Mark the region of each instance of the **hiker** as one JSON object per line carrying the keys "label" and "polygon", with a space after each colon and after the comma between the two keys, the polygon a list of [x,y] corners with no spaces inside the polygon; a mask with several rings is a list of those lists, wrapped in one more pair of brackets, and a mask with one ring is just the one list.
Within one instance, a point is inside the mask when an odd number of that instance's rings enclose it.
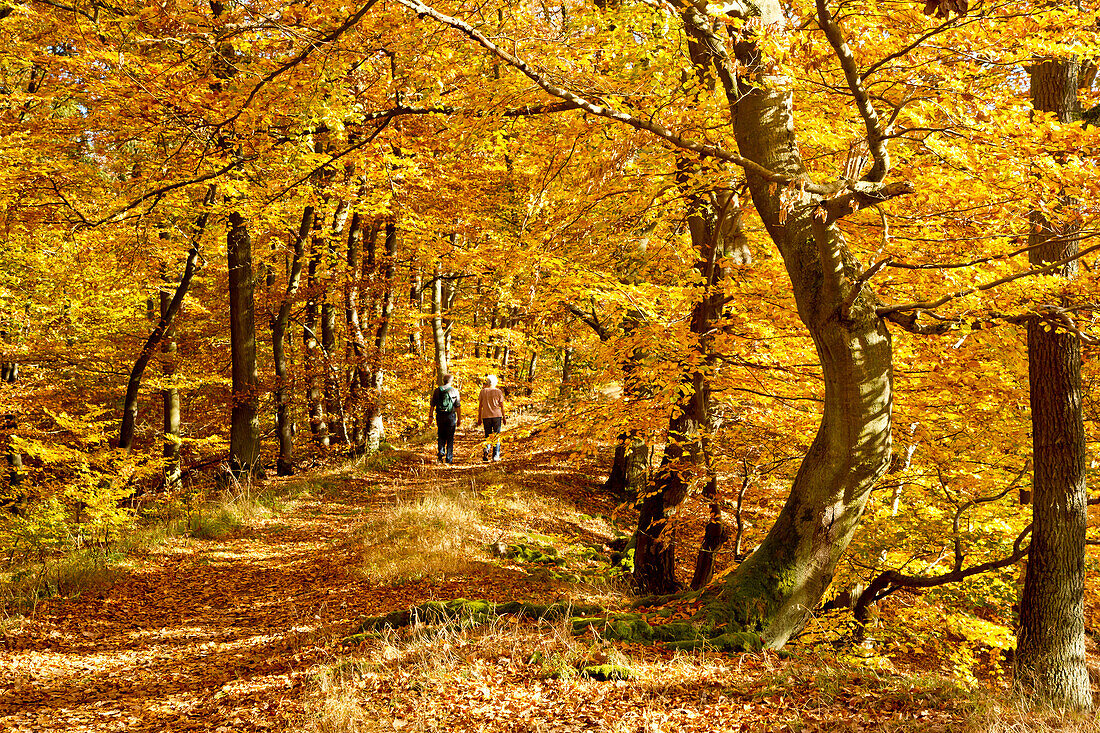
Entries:
{"label": "hiker", "polygon": [[506,418],[504,412],[504,393],[497,386],[497,376],[490,374],[486,378],[479,395],[478,418],[478,426],[484,425],[485,436],[486,440],[483,446],[483,462],[489,461],[490,436],[496,434],[496,442],[493,448],[493,460],[498,462],[501,458],[501,440],[500,435],[502,424],[506,423]]}
{"label": "hiker", "polygon": [[438,450],[438,463],[453,464],[454,432],[461,422],[460,392],[453,386],[453,374],[444,374],[440,385],[433,393],[430,401],[428,422],[430,426],[434,417],[437,424]]}

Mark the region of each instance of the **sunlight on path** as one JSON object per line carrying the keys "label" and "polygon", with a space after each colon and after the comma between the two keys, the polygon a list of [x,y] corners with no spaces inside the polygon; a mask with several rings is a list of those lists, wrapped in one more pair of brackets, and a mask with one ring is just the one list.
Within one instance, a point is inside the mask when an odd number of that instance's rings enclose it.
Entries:
{"label": "sunlight on path", "polygon": [[478,593],[503,599],[515,593],[543,594],[549,590],[521,575],[473,562],[470,573],[392,585],[366,581],[353,540],[371,512],[392,513],[394,507],[431,495],[477,495],[494,489],[515,466],[506,449],[503,462],[482,464],[480,431],[459,430],[454,466],[436,465],[434,440],[385,474],[345,477],[329,483],[322,496],[294,501],[292,509],[263,520],[239,537],[218,541],[175,539],[155,549],[105,594],[43,603],[33,618],[0,633],[0,731],[234,731],[307,729],[307,707],[319,666],[333,661],[332,643],[345,635],[358,619],[428,600]]}
{"label": "sunlight on path", "polygon": [[[408,591],[369,587],[355,571],[355,559],[342,542],[362,520],[369,496],[392,504],[393,491],[365,492],[359,480],[340,485],[340,495],[297,505],[293,512],[276,515],[242,537],[221,541],[174,540],[155,550],[103,597],[59,600],[40,606],[37,615],[18,630],[5,632],[0,657],[0,731],[207,731],[286,730],[301,722],[303,689],[310,680],[312,666],[327,658],[326,643],[341,636],[358,617],[407,604]],[[430,486],[458,480],[432,467],[418,475],[421,492]],[[404,491],[418,491],[415,482]]]}

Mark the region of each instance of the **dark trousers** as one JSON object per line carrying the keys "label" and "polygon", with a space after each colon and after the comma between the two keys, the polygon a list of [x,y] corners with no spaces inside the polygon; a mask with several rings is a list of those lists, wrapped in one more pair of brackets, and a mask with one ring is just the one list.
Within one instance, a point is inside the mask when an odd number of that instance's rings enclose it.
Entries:
{"label": "dark trousers", "polygon": [[456,414],[453,412],[436,412],[438,447],[438,457],[441,462],[445,460],[449,464],[453,462],[453,454],[454,440],[456,425]]}
{"label": "dark trousers", "polygon": [[493,460],[500,460],[501,454],[501,444],[500,435],[503,417],[489,417],[482,420],[486,439],[483,448],[483,461],[489,460],[490,437],[495,433],[497,437],[493,450]]}

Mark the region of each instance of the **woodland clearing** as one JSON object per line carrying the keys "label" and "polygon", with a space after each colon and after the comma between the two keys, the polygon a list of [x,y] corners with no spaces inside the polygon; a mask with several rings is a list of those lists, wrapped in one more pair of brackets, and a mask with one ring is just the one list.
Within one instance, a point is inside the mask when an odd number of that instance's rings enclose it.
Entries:
{"label": "woodland clearing", "polygon": [[[259,504],[243,526],[219,539],[170,538],[128,558],[111,584],[73,597],[45,599],[27,613],[4,618],[0,659],[0,728],[11,731],[623,731],[1027,731],[1096,729],[1092,719],[1033,714],[1009,701],[994,649],[982,648],[963,679],[943,651],[968,646],[920,597],[893,598],[882,612],[883,628],[906,617],[914,624],[909,638],[883,632],[881,645],[863,654],[827,642],[828,634],[796,639],[781,656],[771,652],[737,654],[672,652],[657,645],[608,643],[593,626],[577,634],[567,621],[500,615],[479,626],[425,624],[353,636],[364,617],[452,598],[629,606],[625,577],[617,579],[601,556],[615,533],[615,503],[597,490],[595,465],[567,454],[524,452],[523,444],[511,443],[501,464],[477,461],[478,440],[461,430],[454,467],[435,466],[429,445],[389,452],[380,458],[272,481],[252,493],[279,497]],[[610,663],[626,670],[627,679],[591,680],[577,670]],[[541,547],[542,555],[516,550]]]}

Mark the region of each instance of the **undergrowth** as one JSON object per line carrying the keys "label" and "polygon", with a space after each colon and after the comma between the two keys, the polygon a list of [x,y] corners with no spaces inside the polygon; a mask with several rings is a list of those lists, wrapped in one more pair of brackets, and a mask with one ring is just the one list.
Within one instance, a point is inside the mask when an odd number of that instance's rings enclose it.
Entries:
{"label": "undergrowth", "polygon": [[390,511],[361,525],[352,540],[361,553],[360,573],[374,582],[397,585],[422,580],[440,583],[447,577],[467,572],[481,555],[478,539],[483,530],[476,501],[464,493],[433,493],[414,500],[400,502]]}

